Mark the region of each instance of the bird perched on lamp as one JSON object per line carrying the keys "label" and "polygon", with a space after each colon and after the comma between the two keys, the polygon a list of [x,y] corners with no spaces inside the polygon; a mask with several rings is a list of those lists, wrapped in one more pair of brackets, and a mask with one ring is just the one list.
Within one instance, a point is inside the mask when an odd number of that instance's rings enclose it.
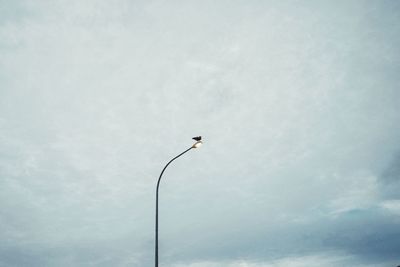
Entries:
{"label": "bird perched on lamp", "polygon": [[191,138],[196,141],[201,141],[202,137],[200,136],[195,137]]}

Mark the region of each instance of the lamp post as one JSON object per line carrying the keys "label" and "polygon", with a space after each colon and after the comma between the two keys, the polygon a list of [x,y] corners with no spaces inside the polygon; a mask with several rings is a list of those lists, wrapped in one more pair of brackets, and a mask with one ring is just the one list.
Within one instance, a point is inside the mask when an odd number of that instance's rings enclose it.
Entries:
{"label": "lamp post", "polygon": [[172,159],[166,164],[161,173],[159,177],[157,182],[156,193],[156,208],[155,227],[155,267],[158,267],[158,196],[160,181],[164,172],[169,165],[171,163],[176,159],[192,149],[200,147],[202,145],[201,136],[191,138],[197,141],[189,148],[183,152]]}

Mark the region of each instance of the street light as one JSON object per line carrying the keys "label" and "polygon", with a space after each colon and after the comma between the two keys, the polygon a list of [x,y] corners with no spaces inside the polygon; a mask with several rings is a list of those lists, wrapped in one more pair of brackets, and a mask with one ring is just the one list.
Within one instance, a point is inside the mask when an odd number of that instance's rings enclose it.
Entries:
{"label": "street light", "polygon": [[162,171],[159,177],[157,182],[156,193],[156,208],[155,227],[155,267],[158,267],[158,196],[160,181],[164,172],[169,165],[171,163],[176,159],[178,158],[190,150],[196,148],[200,147],[202,145],[201,136],[197,136],[199,137],[193,137],[193,138],[196,142],[191,147],[187,149],[183,152],[169,161],[165,166]]}

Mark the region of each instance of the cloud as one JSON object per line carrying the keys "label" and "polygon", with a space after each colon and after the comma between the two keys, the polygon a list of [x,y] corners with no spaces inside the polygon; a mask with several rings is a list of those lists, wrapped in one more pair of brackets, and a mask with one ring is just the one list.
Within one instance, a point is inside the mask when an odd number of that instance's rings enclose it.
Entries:
{"label": "cloud", "polygon": [[2,4],[0,19],[0,229],[0,266],[149,266],[153,261],[154,207],[154,185],[163,165],[190,145],[192,136],[203,135],[205,143],[201,149],[190,152],[169,167],[162,179],[160,201],[160,259],[170,266],[322,266],[382,265],[397,259],[399,243],[398,211],[399,135],[399,29],[398,4],[394,2],[365,3],[361,1],[337,3],[298,3],[290,1],[256,2],[206,1],[202,2],[118,1],[22,1]]}
{"label": "cloud", "polygon": [[308,267],[331,266],[331,267],[348,265],[355,266],[368,266],[372,267],[387,266],[391,266],[395,263],[391,262],[387,262],[380,264],[372,264],[364,263],[361,265],[354,263],[354,259],[350,256],[342,255],[328,255],[311,255],[299,257],[288,257],[274,260],[262,263],[253,262],[244,260],[235,261],[231,262],[200,262],[187,265],[184,264],[172,265],[174,267],[180,267],[184,266],[195,267],[215,267],[219,266],[228,267],[281,267],[285,266],[302,267]]}
{"label": "cloud", "polygon": [[381,206],[385,209],[394,214],[399,215],[400,211],[400,200],[388,200],[390,201],[385,201],[381,203]]}

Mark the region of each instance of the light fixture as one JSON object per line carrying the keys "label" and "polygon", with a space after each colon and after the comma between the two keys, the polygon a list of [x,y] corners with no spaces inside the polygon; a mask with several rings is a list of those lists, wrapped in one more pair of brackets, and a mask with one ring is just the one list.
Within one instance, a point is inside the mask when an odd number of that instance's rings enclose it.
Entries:
{"label": "light fixture", "polygon": [[203,144],[202,141],[198,141],[194,144],[193,144],[192,148],[198,148]]}

